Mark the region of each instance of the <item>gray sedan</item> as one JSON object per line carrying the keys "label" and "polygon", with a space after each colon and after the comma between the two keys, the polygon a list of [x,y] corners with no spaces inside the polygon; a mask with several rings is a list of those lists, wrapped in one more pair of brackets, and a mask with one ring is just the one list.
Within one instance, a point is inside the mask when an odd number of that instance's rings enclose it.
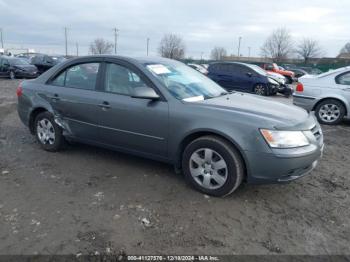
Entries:
{"label": "gray sedan", "polygon": [[218,196],[224,196],[236,190],[243,181],[250,183],[274,183],[291,181],[308,173],[315,167],[322,153],[323,147],[323,138],[321,129],[313,115],[298,107],[286,105],[254,95],[235,92],[230,94],[205,76],[180,62],[158,58],[141,58],[137,59],[113,56],[90,56],[70,60],[54,67],[35,80],[23,82],[17,89],[19,117],[36,137],[42,148],[48,151],[57,151],[69,140],[78,141],[167,162],[173,164],[177,171],[182,171],[188,182],[195,188],[207,194]]}

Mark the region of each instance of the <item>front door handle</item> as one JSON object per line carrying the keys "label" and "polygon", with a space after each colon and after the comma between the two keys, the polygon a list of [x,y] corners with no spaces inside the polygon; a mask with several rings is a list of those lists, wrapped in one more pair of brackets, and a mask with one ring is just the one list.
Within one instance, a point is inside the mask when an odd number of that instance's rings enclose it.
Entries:
{"label": "front door handle", "polygon": [[57,94],[52,95],[54,96],[47,96],[54,102],[56,102],[60,100],[59,95]]}
{"label": "front door handle", "polygon": [[105,101],[100,104],[98,106],[102,108],[103,111],[104,109],[104,111],[110,108],[110,106],[109,102]]}

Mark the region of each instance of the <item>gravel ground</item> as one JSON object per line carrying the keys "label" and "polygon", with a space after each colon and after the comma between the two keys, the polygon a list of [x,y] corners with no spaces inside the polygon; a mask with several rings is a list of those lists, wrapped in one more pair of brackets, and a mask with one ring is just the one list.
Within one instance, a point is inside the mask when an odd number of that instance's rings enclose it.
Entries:
{"label": "gravel ground", "polygon": [[[18,81],[0,80],[0,254],[106,254],[118,254],[122,252],[129,254],[311,254],[350,254],[350,200],[349,196],[350,180],[349,176],[350,156],[350,123],[334,127],[324,126],[326,148],[323,159],[315,170],[308,176],[287,185],[242,186],[236,193],[226,198],[212,198],[196,192],[185,183],[181,176],[174,173],[172,167],[164,164],[98,148],[82,145],[71,145],[64,151],[57,153],[49,153],[42,150],[17,117],[15,91]],[[291,103],[290,99],[275,97],[283,102]]]}

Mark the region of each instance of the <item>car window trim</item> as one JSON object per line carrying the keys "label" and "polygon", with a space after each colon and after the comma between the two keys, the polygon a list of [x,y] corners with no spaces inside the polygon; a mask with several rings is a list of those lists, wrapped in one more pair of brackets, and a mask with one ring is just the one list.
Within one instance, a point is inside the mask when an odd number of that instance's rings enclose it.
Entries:
{"label": "car window trim", "polygon": [[350,74],[350,71],[345,71],[347,72],[344,72],[336,76],[335,79],[336,84],[347,86],[350,86],[350,85],[343,84],[339,82],[339,77],[340,79],[343,75]]}
{"label": "car window trim", "polygon": [[[69,88],[74,89],[86,90],[93,91],[98,91],[97,88],[99,81],[99,77],[103,61],[102,60],[98,61],[96,60],[93,60],[89,61],[82,61],[70,64],[62,68],[47,80],[45,84],[48,85],[59,87]],[[99,63],[99,69],[97,74],[96,81],[94,89],[87,89],[83,88],[73,87],[66,86],[66,82],[67,70],[75,66],[83,64],[89,64],[92,63]],[[63,73],[63,71],[65,75],[64,77],[64,81],[63,86],[53,84],[53,81],[59,76]]]}

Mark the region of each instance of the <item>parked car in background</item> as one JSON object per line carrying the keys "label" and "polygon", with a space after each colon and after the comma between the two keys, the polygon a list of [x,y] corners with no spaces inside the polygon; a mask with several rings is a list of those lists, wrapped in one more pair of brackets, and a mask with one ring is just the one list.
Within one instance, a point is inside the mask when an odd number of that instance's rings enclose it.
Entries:
{"label": "parked car in background", "polygon": [[38,76],[38,69],[33,65],[29,64],[26,60],[14,57],[4,56],[0,56],[0,77],[7,77],[11,79],[20,78],[34,78]]}
{"label": "parked car in background", "polygon": [[[277,82],[279,83],[278,92],[278,93],[282,94],[286,97],[290,97],[293,94],[294,90],[293,88],[286,83],[287,81],[285,77],[280,74],[269,71],[266,71],[268,76],[269,77],[273,79]],[[261,68],[255,65],[253,65],[259,68]]]}
{"label": "parked car in background", "polygon": [[323,73],[320,69],[311,67],[301,67],[299,68],[307,72],[308,74],[313,75],[318,75]]}
{"label": "parked car in background", "polygon": [[167,162],[173,164],[178,171],[182,170],[187,181],[195,188],[206,194],[217,196],[227,195],[235,191],[244,180],[250,183],[281,183],[291,181],[308,174],[317,164],[323,149],[323,136],[319,125],[313,115],[300,108],[255,96],[237,92],[230,94],[206,76],[177,61],[160,58],[141,58],[137,59],[104,55],[84,57],[70,60],[45,73],[33,81],[24,81],[17,89],[19,117],[35,136],[42,148],[48,151],[58,151],[66,140],[73,140],[109,148]]}
{"label": "parked car in background", "polygon": [[293,96],[293,103],[310,111],[314,111],[319,123],[332,125],[340,123],[344,117],[349,118],[350,116],[350,67],[344,67],[339,69],[331,71],[315,76],[307,75],[303,77],[299,78],[299,83],[296,88],[296,92]]}
{"label": "parked car in background", "polygon": [[197,64],[191,64],[191,63],[187,65],[201,73],[206,75],[208,74],[208,70],[202,66]]}
{"label": "parked car in background", "polygon": [[294,73],[296,78],[300,78],[301,77],[308,74],[308,72],[300,68],[295,68],[292,70]]}
{"label": "parked car in background", "polygon": [[202,66],[206,69],[208,69],[209,65],[210,64],[201,64],[201,66]]}
{"label": "parked car in background", "polygon": [[66,61],[66,58],[63,56],[56,55],[36,54],[35,56],[31,57],[30,62],[32,64],[36,66],[37,67],[40,74],[46,71],[52,67],[56,65],[65,61]]}
{"label": "parked car in background", "polygon": [[262,69],[253,65],[249,64],[234,62],[216,62],[210,64],[208,70],[208,77],[213,80],[228,91],[235,90],[246,92],[254,93],[258,95],[272,95],[276,94],[279,84],[273,79],[268,77],[266,72]]}
{"label": "parked car in background", "polygon": [[281,70],[277,64],[275,63],[256,63],[256,64],[264,69],[264,70],[281,74],[281,75],[285,76],[287,80],[287,84],[290,84],[296,81],[295,75],[294,72],[287,70]]}

